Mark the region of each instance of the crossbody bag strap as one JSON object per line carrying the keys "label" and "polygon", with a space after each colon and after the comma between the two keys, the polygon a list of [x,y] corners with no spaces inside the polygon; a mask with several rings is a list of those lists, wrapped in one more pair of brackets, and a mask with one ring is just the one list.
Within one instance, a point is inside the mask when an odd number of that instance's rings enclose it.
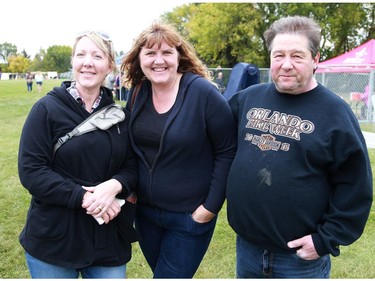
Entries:
{"label": "crossbody bag strap", "polygon": [[119,123],[125,119],[125,114],[123,111],[121,106],[117,104],[111,104],[104,107],[91,115],[78,125],[71,131],[65,135],[59,138],[57,142],[54,146],[53,156],[56,152],[64,143],[65,143],[74,136],[78,136],[98,129],[105,130],[109,129],[113,125]]}

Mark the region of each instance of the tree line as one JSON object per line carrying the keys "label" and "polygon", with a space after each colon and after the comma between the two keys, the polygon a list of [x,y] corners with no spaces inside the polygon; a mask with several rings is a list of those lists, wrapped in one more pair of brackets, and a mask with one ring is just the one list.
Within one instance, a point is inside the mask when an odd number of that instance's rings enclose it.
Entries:
{"label": "tree line", "polygon": [[24,50],[18,54],[17,47],[13,44],[6,42],[0,45],[0,57],[4,62],[0,67],[2,72],[19,73],[24,73],[28,71],[56,71],[59,73],[67,72],[71,68],[70,63],[72,47],[68,46],[55,45],[51,46],[46,50],[42,49],[35,55],[34,59],[31,59],[29,54]]}
{"label": "tree line", "polygon": [[[230,68],[239,62],[246,62],[255,64],[259,67],[269,67],[269,58],[264,39],[263,34],[270,24],[281,17],[297,15],[312,17],[319,23],[322,29],[321,57],[322,61],[344,53],[369,40],[375,38],[375,3],[326,3],[322,2],[314,3],[211,3],[191,3],[176,7],[173,11],[164,13],[161,17],[175,24],[179,30],[194,46],[200,58],[211,68],[218,66]],[[32,60],[25,50],[18,53],[16,45],[6,42],[0,45],[0,58],[7,63],[0,64],[2,72],[22,73],[29,71],[46,71],[53,70],[61,73],[69,71],[72,47],[53,45],[46,50],[41,49]]]}
{"label": "tree line", "polygon": [[270,61],[263,34],[270,24],[281,17],[299,15],[313,18],[320,24],[322,33],[320,54],[322,61],[344,53],[375,37],[375,3],[322,3],[197,3],[178,7],[172,12],[164,15],[165,18],[174,23],[190,42],[192,42],[202,60],[210,67],[215,67],[219,64],[223,67],[232,67],[239,62],[246,62],[255,64],[259,67],[269,67]]}

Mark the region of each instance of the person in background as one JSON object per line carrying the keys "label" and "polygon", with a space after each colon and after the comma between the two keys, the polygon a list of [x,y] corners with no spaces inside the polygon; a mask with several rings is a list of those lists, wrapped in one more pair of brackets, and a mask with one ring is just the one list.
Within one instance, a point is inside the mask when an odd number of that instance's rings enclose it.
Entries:
{"label": "person in background", "polygon": [[35,80],[38,88],[38,93],[41,93],[42,91],[43,78],[43,74],[41,72],[37,72],[35,76]]}
{"label": "person in background", "polygon": [[[132,211],[132,203],[128,202],[121,208],[116,198],[126,198],[136,188],[137,174],[137,162],[128,140],[128,113],[124,108],[125,120],[120,122],[105,130],[96,130],[72,138],[61,146],[54,155],[53,148],[59,139],[71,131],[79,124],[102,108],[114,103],[112,92],[103,86],[106,76],[115,68],[113,43],[107,33],[96,31],[88,31],[77,35],[72,53],[72,69],[75,80],[62,83],[61,87],[55,88],[35,103],[28,116],[23,128],[19,148],[18,171],[21,182],[31,195],[31,201],[25,226],[20,235],[20,242],[26,253],[26,260],[32,278],[126,278],[126,263],[131,259],[131,242],[135,241],[137,236],[133,227],[131,215],[127,211]],[[103,220],[103,225],[96,222],[99,217]]]}
{"label": "person in background", "polygon": [[216,79],[214,81],[217,85],[219,88],[219,90],[222,94],[225,90],[224,81],[223,72],[221,71],[220,70],[217,74]]}
{"label": "person in background", "polygon": [[114,96],[115,96],[115,89],[114,85],[115,85],[116,76],[114,71],[112,71],[112,72],[108,74],[105,80],[105,86],[109,89],[110,89]]}
{"label": "person in background", "polygon": [[360,94],[360,100],[363,101],[363,104],[361,108],[361,119],[367,119],[367,113],[368,113],[371,106],[370,103],[370,88],[369,84],[367,84],[364,90],[364,92]]}
{"label": "person in background", "polygon": [[343,99],[317,82],[313,76],[319,61],[320,29],[317,23],[308,17],[295,16],[282,18],[274,22],[264,34],[265,41],[270,54],[272,83],[257,84],[239,92],[229,100],[230,105],[238,127],[238,148],[228,177],[227,192],[227,208],[228,222],[237,235],[236,248],[236,278],[329,278],[331,266],[330,256],[340,255],[340,245],[350,245],[362,235],[371,208],[373,192],[371,166],[365,141],[357,120],[349,106]]}
{"label": "person in background", "polygon": [[154,278],[192,278],[199,266],[207,250],[213,234],[219,212],[225,199],[225,191],[227,176],[236,149],[235,128],[233,117],[228,104],[209,77],[208,70],[197,57],[194,48],[176,30],[172,25],[160,21],[156,21],[136,38],[132,47],[123,60],[121,70],[124,75],[123,83],[131,86],[127,107],[131,109],[130,128],[131,143],[138,157],[139,179],[137,190],[138,198],[135,225],[140,235],[140,247],[153,273]]}
{"label": "person in background", "polygon": [[26,73],[26,78],[27,90],[28,92],[32,92],[33,81],[34,77],[33,74],[32,74],[29,72]]}
{"label": "person in background", "polygon": [[373,106],[373,103],[370,104],[370,99],[372,102],[374,98],[374,95],[370,95],[370,86],[368,83],[365,88],[363,93],[359,92],[356,92],[350,93],[351,100],[357,103],[362,101],[361,105],[362,104],[360,108],[360,114],[359,118],[362,120],[366,120],[370,117],[371,119],[370,112],[371,106]]}
{"label": "person in background", "polygon": [[115,98],[118,100],[120,100],[120,87],[121,82],[120,79],[121,81],[120,73],[118,73],[115,78],[115,81],[113,86],[115,94]]}

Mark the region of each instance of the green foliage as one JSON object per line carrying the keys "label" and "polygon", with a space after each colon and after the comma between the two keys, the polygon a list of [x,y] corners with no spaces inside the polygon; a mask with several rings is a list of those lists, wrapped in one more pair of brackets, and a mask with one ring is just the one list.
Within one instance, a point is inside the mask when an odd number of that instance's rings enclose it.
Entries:
{"label": "green foliage", "polygon": [[[319,13],[314,14],[317,20],[321,23],[322,29],[322,40],[323,42],[321,56],[321,60],[324,60],[346,52],[363,43],[368,40],[364,37],[363,28],[364,24],[367,20],[368,15],[363,8],[363,4],[353,3],[346,3],[345,5],[338,3],[330,3],[328,4],[319,4],[320,6]],[[370,28],[368,24],[366,28]]]}
{"label": "green foliage", "polygon": [[6,60],[8,57],[13,55],[13,56],[17,54],[17,47],[13,44],[7,42],[3,42],[5,43],[0,44],[0,58],[3,58],[1,59]]}
{"label": "green foliage", "polygon": [[176,24],[183,33],[194,45],[201,59],[210,67],[220,66],[232,68],[237,62],[250,62],[262,67],[269,67],[269,59],[263,36],[264,31],[268,28],[271,23],[280,18],[286,16],[298,15],[312,17],[319,23],[322,29],[321,60],[325,60],[346,52],[374,37],[375,33],[375,14],[374,10],[375,4],[371,3],[332,3],[328,2],[314,3],[238,3],[234,2],[228,3],[210,3],[195,3],[179,7],[163,17]]}
{"label": "green foliage", "polygon": [[[180,28],[185,30],[184,34],[194,45],[201,59],[210,67],[215,67],[218,65],[232,66],[239,61],[246,61],[250,60],[256,63],[261,63],[263,60],[262,43],[258,37],[251,35],[257,32],[258,22],[258,18],[254,16],[257,12],[252,3],[202,3],[200,4],[193,4],[179,8],[176,8],[175,12],[169,14],[165,17],[170,21],[176,23]],[[253,18],[252,24],[248,24],[247,17]],[[176,12],[177,16],[173,16]]]}
{"label": "green foliage", "polygon": [[8,64],[2,64],[1,67],[3,72],[20,73],[24,73],[27,71],[56,71],[60,73],[68,72],[71,67],[71,56],[72,48],[69,46],[60,46],[56,45],[49,47],[46,51],[42,49],[36,54],[34,60],[31,61],[28,55],[24,49],[20,55],[14,55],[17,53],[17,49],[13,44],[5,43],[0,45],[0,54],[3,60],[7,60]]}
{"label": "green foliage", "polygon": [[[61,80],[43,80],[43,94],[38,94],[35,89],[31,94],[27,92],[25,80],[11,80],[9,81],[0,81],[0,120],[1,128],[0,149],[0,196],[2,211],[0,218],[0,278],[29,278],[29,274],[25,263],[24,252],[18,241],[18,236],[24,225],[28,208],[30,197],[27,190],[23,188],[19,181],[17,169],[17,160],[19,140],[23,124],[32,105],[50,89],[61,84]],[[341,256],[332,259],[332,278],[357,278],[366,279],[375,277],[375,257],[374,253],[375,245],[375,205],[373,205],[367,225],[361,238],[352,245],[341,248]],[[211,278],[230,279],[235,278],[235,234],[228,224],[226,217],[226,206],[224,205],[219,215],[217,226],[212,241],[195,277],[196,278]],[[133,243],[133,259],[128,263],[127,270],[128,278],[152,278],[152,274],[141,252],[138,243]],[[369,150],[373,172],[374,174],[375,162],[375,150]]]}
{"label": "green foliage", "polygon": [[44,65],[43,60],[46,55],[46,51],[44,49],[40,49],[38,53],[35,55],[34,59],[31,64],[30,69],[32,71],[49,71],[52,69],[47,69]]}
{"label": "green foliage", "polygon": [[30,64],[30,59],[25,57],[26,56],[19,55],[17,56],[10,56],[8,59],[8,70],[13,73],[22,73],[26,72],[29,68]]}
{"label": "green foliage", "polygon": [[30,59],[30,55],[27,53],[25,49],[24,48],[21,52],[21,55],[26,58],[29,59]]}
{"label": "green foliage", "polygon": [[43,61],[43,67],[46,69],[56,71],[60,73],[68,72],[71,67],[71,58],[72,48],[69,46],[59,46],[55,45],[50,47],[49,47]]}
{"label": "green foliage", "polygon": [[363,29],[365,32],[365,36],[364,34],[365,41],[375,38],[375,3],[364,3],[363,8],[365,14],[369,16],[364,19],[363,22]]}
{"label": "green foliage", "polygon": [[[258,18],[254,16],[257,12],[253,4],[249,3],[244,4],[234,3],[204,3],[199,6],[199,8],[186,26],[191,40],[194,44],[198,53],[209,66],[213,67],[217,65],[229,65],[233,66],[237,61],[246,61],[250,60],[254,63],[258,64],[263,61],[261,49],[262,43],[257,36],[251,36],[256,33],[258,22]],[[252,18],[252,24],[248,24],[247,18]]]}

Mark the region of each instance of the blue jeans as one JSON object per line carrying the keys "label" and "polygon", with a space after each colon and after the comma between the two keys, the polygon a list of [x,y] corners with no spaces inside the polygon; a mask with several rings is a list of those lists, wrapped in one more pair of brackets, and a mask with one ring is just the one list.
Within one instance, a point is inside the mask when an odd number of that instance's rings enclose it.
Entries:
{"label": "blue jeans", "polygon": [[32,85],[34,84],[30,83],[27,83],[27,89],[28,91],[32,91]]}
{"label": "blue jeans", "polygon": [[199,266],[207,250],[213,234],[217,219],[217,215],[209,222],[205,223],[199,223],[193,220],[191,213],[182,213],[170,212],[139,204],[138,203],[136,215],[135,225],[141,237],[139,242],[142,251],[147,261],[153,272],[155,278],[192,278]]}
{"label": "blue jeans", "polygon": [[96,278],[117,279],[121,279],[126,278],[126,265],[114,267],[94,266],[90,266],[82,268],[66,268],[46,263],[40,260],[33,257],[26,252],[26,259],[29,270],[31,277],[39,279],[44,278],[54,278],[65,279],[78,278],[80,273],[82,278]]}
{"label": "blue jeans", "polygon": [[331,267],[330,255],[323,256],[315,260],[308,261],[300,258],[295,254],[283,253],[276,253],[260,248],[255,245],[248,242],[239,236],[237,236],[236,249],[237,256],[236,275],[237,278],[298,278],[329,278]]}

